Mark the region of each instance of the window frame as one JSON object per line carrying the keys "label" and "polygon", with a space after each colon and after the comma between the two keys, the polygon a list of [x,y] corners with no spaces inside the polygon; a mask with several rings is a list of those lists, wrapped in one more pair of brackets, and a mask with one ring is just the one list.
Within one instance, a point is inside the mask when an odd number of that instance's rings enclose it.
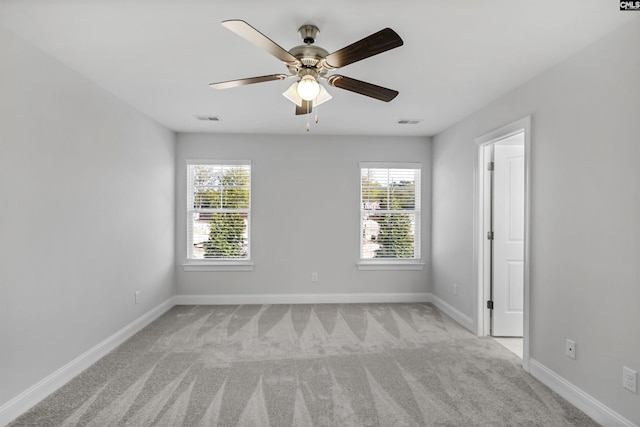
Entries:
{"label": "window frame", "polygon": [[[185,159],[186,193],[185,207],[186,219],[184,224],[186,232],[186,248],[185,261],[182,266],[185,271],[252,271],[254,264],[252,260],[252,238],[251,234],[252,228],[252,162],[249,160],[211,159]],[[190,221],[192,221],[192,213],[197,210],[190,205],[191,197],[190,166],[205,165],[228,167],[239,166],[248,166],[249,170],[249,203],[248,208],[242,210],[247,216],[247,257],[240,259],[202,259],[192,258],[193,252],[193,232],[190,226]]]}
{"label": "window frame", "polygon": [[[421,226],[422,218],[422,167],[421,163],[413,162],[360,162],[358,166],[359,193],[358,196],[359,214],[358,245],[359,253],[357,266],[358,270],[423,270],[424,266],[422,259],[422,230]],[[415,185],[415,206],[413,210],[407,211],[413,213],[415,217],[414,240],[414,258],[363,258],[363,224],[365,211],[362,200],[362,175],[363,169],[406,169],[417,170],[419,175]]]}

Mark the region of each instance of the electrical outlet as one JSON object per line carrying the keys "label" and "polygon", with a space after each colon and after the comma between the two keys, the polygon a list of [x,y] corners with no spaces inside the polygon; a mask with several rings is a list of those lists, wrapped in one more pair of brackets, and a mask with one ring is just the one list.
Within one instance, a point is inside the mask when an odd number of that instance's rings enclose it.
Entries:
{"label": "electrical outlet", "polygon": [[134,304],[139,304],[140,302],[140,291],[136,291],[134,294]]}
{"label": "electrical outlet", "polygon": [[566,356],[575,360],[576,358],[576,342],[572,340],[567,338],[566,341]]}
{"label": "electrical outlet", "polygon": [[317,282],[318,280],[318,273],[316,272],[312,272],[311,275],[311,281],[313,282]]}
{"label": "electrical outlet", "polygon": [[627,367],[623,367],[623,387],[628,390],[634,393],[637,393],[637,372]]}
{"label": "electrical outlet", "polygon": [[454,284],[452,285],[453,289],[453,293],[454,295],[458,295],[458,285],[456,284]]}

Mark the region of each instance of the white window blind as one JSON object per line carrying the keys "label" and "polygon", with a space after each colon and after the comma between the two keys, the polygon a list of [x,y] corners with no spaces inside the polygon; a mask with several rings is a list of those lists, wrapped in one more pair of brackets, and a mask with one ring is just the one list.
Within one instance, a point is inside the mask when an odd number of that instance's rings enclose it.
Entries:
{"label": "white window blind", "polygon": [[361,223],[360,256],[362,260],[379,261],[402,260],[415,260],[420,259],[420,213],[421,205],[420,196],[421,192],[420,165],[412,163],[387,164],[381,163],[361,163]]}
{"label": "white window blind", "polygon": [[251,189],[251,164],[187,162],[187,246],[187,260],[250,260]]}

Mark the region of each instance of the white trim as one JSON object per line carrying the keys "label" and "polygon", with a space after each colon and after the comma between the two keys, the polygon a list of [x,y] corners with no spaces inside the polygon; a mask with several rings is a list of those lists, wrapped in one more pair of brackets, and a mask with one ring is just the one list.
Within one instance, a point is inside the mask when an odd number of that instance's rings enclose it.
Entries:
{"label": "white trim", "polygon": [[421,163],[417,162],[376,162],[364,161],[359,163],[359,168],[371,168],[394,169],[421,169]]}
{"label": "white trim", "polygon": [[[391,264],[402,263],[406,261],[411,261],[415,264],[421,263],[422,250],[421,246],[423,233],[422,228],[422,213],[421,209],[422,201],[422,178],[421,163],[417,163],[405,162],[401,163],[395,162],[359,162],[359,176],[360,188],[358,202],[360,215],[358,235],[360,260],[357,265],[359,270],[420,270],[423,268],[372,268],[365,264],[376,262],[383,264]],[[413,258],[408,260],[400,258],[388,258],[384,260],[373,260],[370,258],[363,258],[363,237],[364,225],[363,221],[373,210],[364,209],[364,205],[362,201],[363,188],[362,187],[362,173],[363,169],[386,169],[388,171],[392,169],[405,169],[414,171],[414,208],[405,210],[377,209],[374,211],[379,214],[408,214],[414,216],[414,230],[413,241],[414,249]]]}
{"label": "white trim", "polygon": [[472,330],[480,336],[485,336],[490,334],[485,320],[488,315],[488,311],[485,306],[484,275],[484,263],[482,246],[484,242],[483,229],[483,215],[480,211],[484,208],[482,193],[484,183],[483,178],[484,165],[483,160],[485,146],[514,135],[520,132],[524,132],[525,167],[525,185],[524,252],[524,296],[523,335],[523,369],[529,372],[530,344],[530,250],[531,244],[530,223],[531,151],[531,115],[483,135],[474,140],[477,146],[476,161],[474,165],[474,220],[473,224],[474,254],[473,261],[475,266],[477,285],[476,289],[477,299],[475,310],[475,326]]}
{"label": "white trim", "polygon": [[[184,266],[194,261],[198,262],[200,260],[193,257],[193,249],[192,214],[199,212],[216,212],[243,213],[247,215],[247,254],[243,261],[247,261],[251,260],[252,238],[251,234],[252,228],[252,195],[253,189],[252,168],[252,164],[251,160],[224,160],[202,159],[185,159],[187,192],[186,227],[186,261]],[[248,166],[249,170],[249,207],[242,209],[195,209],[193,206],[193,195],[191,189],[192,183],[190,165],[229,166]],[[251,271],[252,267],[249,269],[245,268],[225,270],[226,269],[212,268],[208,269],[200,268],[185,268],[185,271]],[[216,262],[210,260],[209,263],[213,265]],[[222,265],[226,260],[220,260]],[[233,265],[233,260],[228,264]]]}
{"label": "white trim", "polygon": [[361,261],[357,263],[357,269],[361,271],[400,271],[423,270],[425,265],[425,264],[419,261],[407,262],[396,261],[396,262],[391,261],[383,262],[385,261],[377,262],[365,261]]}
{"label": "white trim", "polygon": [[430,293],[340,293],[336,294],[323,293],[319,294],[237,294],[215,295],[177,295],[175,298],[175,305],[214,305],[257,304],[299,304],[350,303],[408,303],[431,302],[432,297]]}
{"label": "white trim", "polygon": [[167,300],[138,318],[115,333],[41,380],[0,407],[0,425],[5,425],[24,413],[48,396],[60,388],[76,376],[130,338],[170,309],[175,305],[174,296]]}
{"label": "white trim", "polygon": [[581,389],[568,381],[535,359],[531,358],[529,362],[530,364],[530,374],[535,378],[565,399],[574,406],[582,411],[594,420],[604,426],[609,427],[638,427],[638,426]]}
{"label": "white trim", "polygon": [[219,262],[215,263],[209,262],[204,262],[200,263],[196,262],[189,262],[182,264],[184,271],[253,271],[254,263],[249,261],[241,261],[237,262],[229,261],[227,262]]}
{"label": "white trim", "polygon": [[185,159],[185,162],[188,166],[189,164],[198,165],[219,164],[230,165],[253,165],[251,160],[226,159]]}
{"label": "white trim", "polygon": [[475,329],[473,319],[452,306],[440,298],[435,295],[431,295],[431,302],[440,310],[446,314],[457,322],[464,327],[473,333],[475,332]]}

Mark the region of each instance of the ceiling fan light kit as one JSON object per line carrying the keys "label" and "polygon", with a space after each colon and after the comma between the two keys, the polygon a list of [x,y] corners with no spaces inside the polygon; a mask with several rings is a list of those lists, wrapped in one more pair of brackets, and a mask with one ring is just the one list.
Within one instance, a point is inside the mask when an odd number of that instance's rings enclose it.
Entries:
{"label": "ceiling fan light kit", "polygon": [[[296,105],[295,115],[311,114],[312,109],[333,98],[318,80],[323,80],[332,86],[386,102],[390,101],[398,95],[397,91],[340,75],[326,76],[327,72],[390,50],[403,45],[403,41],[396,32],[388,27],[332,53],[314,44],[319,31],[318,27],[309,24],[301,26],[298,31],[304,43],[287,51],[244,21],[240,20],[222,21],[223,26],[253,44],[263,49],[284,63],[291,74],[277,74],[213,83],[209,86],[216,89],[225,89],[257,83],[295,78],[299,79],[282,94]],[[309,126],[307,119],[307,131]]]}
{"label": "ceiling fan light kit", "polygon": [[[298,106],[302,106],[302,104],[305,100],[299,95],[298,88],[298,82],[294,82],[283,94],[283,96]],[[314,106],[318,106],[333,98],[328,92],[322,85],[318,84],[319,94],[315,98],[311,98]]]}
{"label": "ceiling fan light kit", "polygon": [[312,101],[317,98],[320,92],[320,85],[314,77],[310,75],[303,76],[298,83],[296,90],[299,96],[304,100],[308,101]]}

